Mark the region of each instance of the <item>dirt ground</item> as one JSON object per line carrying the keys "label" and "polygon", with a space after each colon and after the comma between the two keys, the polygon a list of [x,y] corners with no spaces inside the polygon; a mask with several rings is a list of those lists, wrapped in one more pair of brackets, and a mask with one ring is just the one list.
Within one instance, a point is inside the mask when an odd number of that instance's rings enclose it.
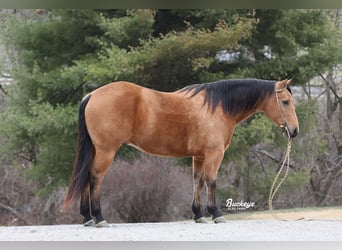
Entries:
{"label": "dirt ground", "polygon": [[[236,215],[226,217],[228,223],[220,224],[215,224],[207,217],[209,224],[197,224],[192,221],[187,221],[164,223],[130,223],[112,224],[107,228],[91,228],[80,225],[62,225],[40,226],[19,226],[15,227],[7,226],[0,227],[0,240],[15,241],[91,241],[95,240],[100,241],[342,241],[342,208],[331,208],[329,209],[320,209],[293,211],[276,211],[276,214],[288,219],[293,219],[290,221],[282,221],[274,219],[269,212],[259,212]],[[305,220],[295,221],[303,216]]]}
{"label": "dirt ground", "polygon": [[[342,221],[342,208],[316,208],[318,209],[310,210],[301,210],[295,211],[297,210],[281,211],[273,211],[273,214],[280,217],[284,219],[293,220],[299,220],[297,219],[306,220],[313,220],[334,219],[341,219]],[[246,215],[246,219],[274,219],[274,218],[271,212],[267,211],[267,212],[258,213],[254,213],[247,216]]]}

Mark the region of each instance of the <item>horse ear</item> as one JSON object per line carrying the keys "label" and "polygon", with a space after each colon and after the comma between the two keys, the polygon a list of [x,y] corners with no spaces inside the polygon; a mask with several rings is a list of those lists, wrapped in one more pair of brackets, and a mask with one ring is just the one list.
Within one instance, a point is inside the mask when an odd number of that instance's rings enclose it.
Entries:
{"label": "horse ear", "polygon": [[277,89],[282,89],[286,88],[287,85],[290,84],[291,80],[290,80],[284,79],[286,80],[283,80],[277,83]]}
{"label": "horse ear", "polygon": [[286,83],[286,85],[290,85],[292,80],[293,79],[288,79]]}

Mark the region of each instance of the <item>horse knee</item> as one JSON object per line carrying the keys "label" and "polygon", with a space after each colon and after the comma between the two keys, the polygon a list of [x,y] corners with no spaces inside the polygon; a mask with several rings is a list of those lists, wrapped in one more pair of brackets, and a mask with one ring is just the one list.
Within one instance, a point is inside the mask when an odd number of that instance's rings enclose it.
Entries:
{"label": "horse knee", "polygon": [[213,178],[206,178],[206,183],[208,187],[208,189],[215,191],[216,189],[216,177],[215,179]]}

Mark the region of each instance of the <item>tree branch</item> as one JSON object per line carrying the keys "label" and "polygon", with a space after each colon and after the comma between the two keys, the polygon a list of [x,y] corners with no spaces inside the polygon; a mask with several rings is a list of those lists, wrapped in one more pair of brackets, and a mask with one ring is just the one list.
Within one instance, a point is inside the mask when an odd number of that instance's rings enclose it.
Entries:
{"label": "tree branch", "polygon": [[331,85],[333,84],[327,79],[320,73],[321,74],[319,74],[322,79],[323,79],[327,86],[333,93],[334,95],[337,99],[340,104],[342,101],[342,97],[339,96],[336,90],[336,87]]}
{"label": "tree branch", "polygon": [[0,83],[0,88],[1,92],[2,92],[7,96],[8,95],[6,91],[4,89],[2,85]]}
{"label": "tree branch", "polygon": [[266,177],[268,175],[266,171],[265,170],[264,165],[262,161],[262,160],[257,153],[259,153],[257,151],[253,151],[254,154],[258,159],[262,170]]}
{"label": "tree branch", "polygon": [[[281,162],[282,161],[278,159],[274,156],[267,152],[263,150],[257,150],[256,152],[260,153],[264,155],[275,162],[280,164]],[[293,170],[297,170],[296,166],[290,163],[289,167],[293,169]]]}
{"label": "tree branch", "polygon": [[29,225],[30,223],[18,213],[15,209],[4,204],[0,202],[0,208],[2,208],[8,211],[18,218],[19,219],[26,225]]}
{"label": "tree branch", "polygon": [[78,85],[75,89],[69,92],[66,96],[63,101],[63,103],[65,103],[69,102],[70,98],[76,94],[87,82],[88,81],[83,81],[82,83]]}

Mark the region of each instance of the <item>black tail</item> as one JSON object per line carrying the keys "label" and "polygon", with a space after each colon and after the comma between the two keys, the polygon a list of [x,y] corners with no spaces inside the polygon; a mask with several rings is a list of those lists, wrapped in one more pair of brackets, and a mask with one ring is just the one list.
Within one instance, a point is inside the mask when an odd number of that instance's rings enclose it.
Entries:
{"label": "black tail", "polygon": [[69,186],[64,203],[64,207],[68,207],[70,205],[79,197],[85,186],[87,182],[89,177],[91,161],[93,160],[94,156],[94,147],[90,137],[86,126],[85,117],[85,109],[91,96],[92,95],[87,95],[82,101],[79,109],[78,132],[78,147],[76,157],[74,163],[72,174]]}

